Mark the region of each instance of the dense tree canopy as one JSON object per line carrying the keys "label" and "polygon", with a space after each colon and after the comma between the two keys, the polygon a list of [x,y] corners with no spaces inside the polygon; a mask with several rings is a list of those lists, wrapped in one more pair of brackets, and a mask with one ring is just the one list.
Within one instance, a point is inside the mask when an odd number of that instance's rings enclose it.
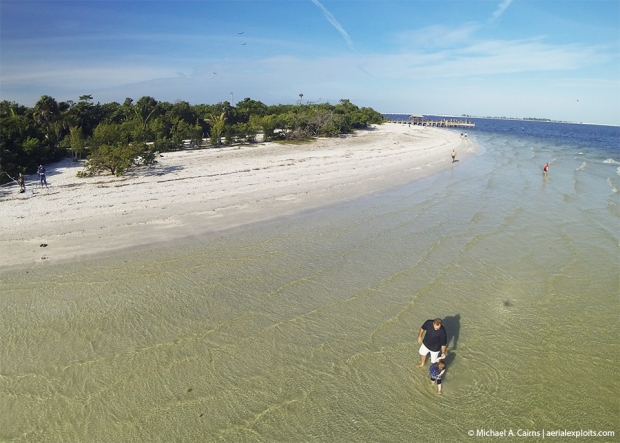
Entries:
{"label": "dense tree canopy", "polygon": [[147,95],[136,101],[127,97],[123,103],[94,104],[91,95],[81,95],[78,101],[58,102],[53,98],[44,94],[32,109],[9,101],[0,101],[0,183],[5,183],[20,172],[26,174],[34,172],[38,165],[56,161],[67,155],[87,159],[87,172],[94,173],[108,171],[114,174],[121,174],[140,161],[144,162],[152,158],[155,151],[163,152],[181,148],[186,140],[193,146],[208,146],[254,141],[261,132],[265,141],[281,138],[294,139],[306,139],[319,136],[333,136],[383,122],[383,116],[371,108],[360,108],[344,98],[336,105],[326,103],[267,106],[262,102],[246,98],[234,106],[227,101],[211,105],[191,105],[186,101],[160,102]]}

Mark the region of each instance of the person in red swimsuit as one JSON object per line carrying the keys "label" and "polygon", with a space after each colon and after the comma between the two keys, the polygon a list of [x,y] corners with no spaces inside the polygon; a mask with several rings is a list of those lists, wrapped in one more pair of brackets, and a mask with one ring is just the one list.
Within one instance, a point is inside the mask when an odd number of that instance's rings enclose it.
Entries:
{"label": "person in red swimsuit", "polygon": [[548,172],[549,166],[549,165],[550,164],[546,163],[543,168],[543,172],[544,176],[546,176]]}

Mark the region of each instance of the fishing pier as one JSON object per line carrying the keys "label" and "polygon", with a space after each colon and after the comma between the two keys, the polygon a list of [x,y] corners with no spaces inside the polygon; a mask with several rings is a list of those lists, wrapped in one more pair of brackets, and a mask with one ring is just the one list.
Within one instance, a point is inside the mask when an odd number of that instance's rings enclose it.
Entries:
{"label": "fishing pier", "polygon": [[475,123],[469,120],[447,119],[434,120],[425,118],[423,115],[412,115],[407,119],[400,119],[392,120],[392,122],[419,126],[442,127],[467,127],[471,128],[475,127]]}

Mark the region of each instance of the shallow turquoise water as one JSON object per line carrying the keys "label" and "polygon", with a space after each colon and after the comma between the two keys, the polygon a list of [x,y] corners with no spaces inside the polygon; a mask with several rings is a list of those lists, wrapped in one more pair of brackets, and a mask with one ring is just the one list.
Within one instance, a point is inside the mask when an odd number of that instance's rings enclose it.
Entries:
{"label": "shallow turquoise water", "polygon": [[[619,405],[619,205],[617,164],[600,157],[567,150],[565,145],[489,133],[475,134],[484,152],[433,177],[364,199],[284,219],[141,252],[83,262],[1,273],[0,283],[0,440],[20,441],[471,441],[468,430],[571,430],[618,431]],[[442,397],[429,385],[428,368],[418,369],[417,332],[426,318],[442,317],[450,335],[448,366]],[[552,161],[549,177],[542,179],[541,164]],[[519,441],[540,440],[534,436]]]}

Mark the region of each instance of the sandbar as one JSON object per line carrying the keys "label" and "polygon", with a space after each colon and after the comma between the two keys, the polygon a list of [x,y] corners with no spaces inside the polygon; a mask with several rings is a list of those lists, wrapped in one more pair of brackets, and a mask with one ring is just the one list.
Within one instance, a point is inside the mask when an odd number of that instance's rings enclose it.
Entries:
{"label": "sandbar", "polygon": [[264,143],[179,151],[164,153],[154,166],[138,168],[120,178],[107,174],[80,179],[75,175],[84,165],[69,159],[46,166],[49,188],[38,188],[36,175],[27,177],[27,192],[19,194],[17,186],[3,187],[0,193],[0,269],[76,260],[130,248],[142,247],[242,226],[248,224],[286,216],[326,205],[331,205],[402,185],[450,167],[458,167],[459,162],[452,163],[451,152],[457,150],[457,160],[464,160],[480,150],[474,141],[451,130],[386,122],[344,137],[318,139],[309,143],[294,144]]}

